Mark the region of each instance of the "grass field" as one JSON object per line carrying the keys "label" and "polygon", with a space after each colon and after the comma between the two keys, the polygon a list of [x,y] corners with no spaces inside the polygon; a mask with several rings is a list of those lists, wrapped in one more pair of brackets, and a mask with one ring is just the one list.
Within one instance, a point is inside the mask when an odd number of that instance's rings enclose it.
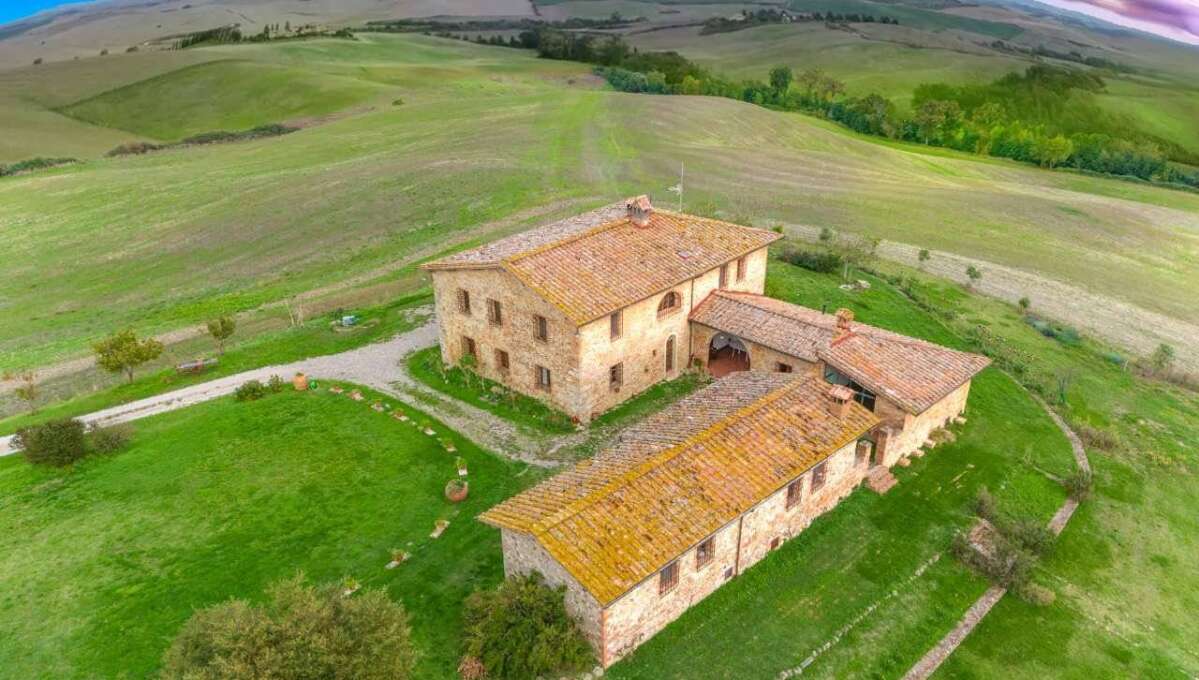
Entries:
{"label": "grass field", "polygon": [[[56,66],[63,90],[93,101],[105,91],[132,85],[113,76],[127,59],[136,82],[151,79],[163,88],[164,71],[189,77],[197,62],[222,60],[263,61],[293,73],[358,79],[385,93],[376,109],[280,138],[241,144],[177,150],[135,158],[92,160],[82,165],[0,180],[0,234],[9,249],[9,265],[0,272],[0,304],[6,317],[21,320],[0,327],[0,366],[11,368],[40,365],[80,355],[88,342],[122,325],[155,333],[202,321],[217,312],[249,309],[394,263],[413,260],[646,190],[663,201],[682,161],[687,167],[687,208],[768,225],[778,221],[819,224],[977,256],[1030,270],[1192,321],[1199,320],[1191,298],[1199,285],[1199,195],[1066,174],[858,138],[820,121],[717,99],[625,95],[600,90],[582,65],[538,60],[523,52],[416,36],[368,36],[359,42],[323,41],[195,50],[157,65],[145,54],[109,56],[102,73],[88,60]],[[188,119],[194,100],[181,100],[175,108],[163,101],[153,119]],[[44,84],[30,94],[55,107],[70,106]],[[0,75],[9,88],[34,77],[22,70]],[[147,124],[131,111],[125,129]]]}
{"label": "grass field", "polygon": [[[455,442],[470,466],[471,497],[455,507],[441,497],[445,482],[456,475],[453,456],[415,428],[351,400],[322,391],[315,393],[286,392],[248,403],[221,400],[139,422],[131,449],[89,461],[63,473],[33,469],[18,457],[0,459],[0,579],[6,584],[0,602],[0,676],[11,678],[147,677],[152,674],[171,638],[194,609],[232,597],[260,600],[265,585],[301,570],[316,583],[352,576],[367,586],[384,587],[409,610],[420,658],[419,678],[450,678],[457,661],[461,601],[470,590],[495,584],[503,577],[498,534],[473,520],[478,512],[519,490],[518,468],[459,439]],[[393,547],[409,551],[412,559],[393,571],[384,570]],[[428,536],[438,518],[452,521],[444,536],[432,541]]]}

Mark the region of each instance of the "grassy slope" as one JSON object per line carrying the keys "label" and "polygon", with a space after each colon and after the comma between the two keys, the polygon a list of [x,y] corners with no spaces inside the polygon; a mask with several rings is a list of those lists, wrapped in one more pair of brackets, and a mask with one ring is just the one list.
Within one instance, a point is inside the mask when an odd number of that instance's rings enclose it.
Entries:
{"label": "grassy slope", "polygon": [[[131,448],[114,456],[87,461],[71,472],[35,470],[16,457],[0,461],[0,580],[6,584],[0,606],[0,672],[4,677],[145,677],[153,671],[171,637],[193,609],[232,597],[260,599],[264,585],[302,570],[314,581],[330,581],[350,575],[368,586],[386,587],[412,614],[414,637],[422,655],[419,677],[450,678],[456,663],[460,602],[470,590],[496,583],[502,574],[498,535],[472,519],[479,511],[517,491],[516,468],[460,440],[456,443],[471,469],[471,497],[458,507],[442,499],[443,484],[454,475],[453,457],[413,427],[325,391],[303,394],[288,391],[251,404],[225,399],[141,422]],[[395,571],[383,570],[392,548],[407,549],[414,557]],[[445,535],[434,542],[427,537],[439,517],[453,521]]]}
{"label": "grassy slope", "polygon": [[[5,313],[24,322],[0,327],[0,361],[6,366],[37,365],[80,353],[88,341],[120,325],[135,324],[144,332],[166,330],[203,319],[218,310],[245,309],[406,257],[426,255],[487,236],[484,225],[553,203],[547,217],[675,183],[680,160],[687,162],[688,208],[766,222],[780,220],[830,225],[1025,267],[1194,321],[1198,313],[1190,302],[1199,281],[1193,262],[1199,249],[1199,196],[893,145],[880,145],[803,116],[781,114],[727,100],[624,95],[597,90],[581,65],[539,61],[520,51],[412,36],[374,36],[360,42],[328,41],[200,50],[188,58],[258,60],[340,79],[356,78],[404,102],[272,140],[109,160],[0,181],[0,229],[13,263],[0,272],[0,300]],[[156,75],[145,55],[127,55],[140,81]],[[183,105],[154,114],[187,118],[191,108]],[[82,99],[98,93],[79,84],[72,86]],[[124,64],[125,55],[109,57],[106,64]]]}
{"label": "grassy slope", "polygon": [[[200,64],[112,90],[61,109],[62,114],[102,127],[125,130],[159,140],[174,141],[189,135],[215,130],[241,130],[272,122],[281,122],[302,116],[323,115],[349,108],[368,99],[381,88],[365,81],[330,74],[314,77],[311,71],[252,61],[223,60]],[[188,116],[179,116],[180,110],[187,110]]]}

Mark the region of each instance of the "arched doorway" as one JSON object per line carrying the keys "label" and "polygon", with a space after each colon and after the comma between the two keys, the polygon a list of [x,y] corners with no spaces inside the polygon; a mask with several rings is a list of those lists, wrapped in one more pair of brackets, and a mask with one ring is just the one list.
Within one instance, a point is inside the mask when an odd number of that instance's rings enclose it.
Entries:
{"label": "arched doorway", "polygon": [[708,360],[708,368],[711,375],[716,379],[733,372],[750,370],[750,359],[745,346],[739,338],[725,333],[717,333],[710,342]]}

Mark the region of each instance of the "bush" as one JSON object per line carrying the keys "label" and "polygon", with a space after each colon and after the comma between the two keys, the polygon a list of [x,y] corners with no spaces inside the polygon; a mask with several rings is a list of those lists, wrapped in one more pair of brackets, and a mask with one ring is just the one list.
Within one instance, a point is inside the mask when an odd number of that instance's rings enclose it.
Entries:
{"label": "bush", "polygon": [[283,391],[286,385],[282,378],[278,375],[274,373],[269,379],[266,386],[267,391],[274,393],[279,393]]}
{"label": "bush", "polygon": [[103,427],[94,427],[89,431],[88,436],[90,447],[93,451],[104,454],[116,452],[125,448],[129,443],[132,437],[132,428],[128,425],[120,424]]}
{"label": "bush", "polygon": [[238,387],[235,391],[234,396],[237,401],[251,401],[260,399],[268,394],[268,388],[257,380],[249,380]]}
{"label": "bush", "polygon": [[130,155],[139,155],[163,149],[164,146],[146,142],[129,142],[118,146],[106,153],[107,157],[116,157]]}
{"label": "bush", "polygon": [[82,422],[74,419],[58,419],[18,430],[14,443],[19,447],[26,460],[33,464],[57,466],[66,466],[83,458],[88,453],[85,438],[85,428]]}
{"label": "bush", "polygon": [[781,253],[780,258],[787,263],[820,273],[834,273],[840,270],[844,264],[843,258],[835,253],[824,251],[812,251],[793,248],[787,248]]}
{"label": "bush", "polygon": [[563,588],[552,589],[545,585],[540,574],[535,572],[526,576],[509,578],[495,591],[476,591],[467,599],[464,617],[465,629],[463,666],[470,660],[477,660],[486,670],[488,677],[504,679],[524,679],[580,670],[595,662],[590,646],[565,610]]}
{"label": "bush", "polygon": [[1084,501],[1089,495],[1093,485],[1093,476],[1090,471],[1079,468],[1072,474],[1063,480],[1063,485],[1066,489],[1069,496],[1079,502]]}
{"label": "bush", "polygon": [[408,617],[402,606],[390,600],[383,590],[367,589],[347,598],[340,585],[307,586],[299,576],[270,587],[266,604],[257,607],[241,600],[230,600],[198,611],[186,622],[165,655],[160,677],[166,680],[223,680],[231,678],[286,678],[300,680],[324,678],[354,678],[360,680],[404,680],[412,676],[415,655],[411,644]]}
{"label": "bush", "polygon": [[1082,425],[1077,428],[1078,435],[1085,447],[1101,449],[1109,451],[1115,450],[1118,445],[1118,441],[1115,435],[1111,431],[1086,425]]}
{"label": "bush", "polygon": [[37,157],[10,164],[0,164],[0,177],[8,176],[48,168],[69,164],[78,163],[78,159],[66,157],[51,158],[41,157]]}

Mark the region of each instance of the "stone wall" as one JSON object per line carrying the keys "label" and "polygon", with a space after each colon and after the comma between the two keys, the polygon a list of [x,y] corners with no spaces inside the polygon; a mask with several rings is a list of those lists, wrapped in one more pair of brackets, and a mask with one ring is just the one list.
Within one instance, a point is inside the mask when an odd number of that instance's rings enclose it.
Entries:
{"label": "stone wall", "polygon": [[971,380],[962,385],[923,412],[917,415],[908,414],[880,396],[876,404],[876,412],[885,423],[892,424],[898,421],[902,423],[902,429],[892,431],[884,451],[883,464],[889,467],[894,465],[899,459],[910,454],[925,443],[933,431],[944,426],[964,412],[967,404]]}
{"label": "stone wall", "polygon": [[501,538],[504,561],[505,577],[524,575],[534,571],[541,573],[545,578],[546,583],[552,587],[565,587],[565,604],[567,612],[578,622],[583,633],[598,654],[601,647],[601,628],[602,610],[595,598],[588,592],[529,534],[501,528]]}
{"label": "stone wall", "polygon": [[[555,307],[534,293],[508,272],[498,269],[474,269],[470,270],[437,270],[432,273],[436,314],[439,322],[442,359],[449,365],[456,365],[463,353],[462,337],[474,338],[478,360],[477,372],[522,393],[550,402],[556,408],[572,414],[578,409],[578,338],[575,326]],[[547,392],[536,387],[535,367],[539,365],[551,370],[551,389]],[[545,343],[534,337],[534,314],[547,318],[548,339]],[[501,322],[498,326],[488,321],[488,299],[498,300],[501,305]],[[469,316],[459,311],[458,290],[470,292],[471,310]],[[511,368],[507,372],[500,370],[495,353],[497,349],[506,350]]]}
{"label": "stone wall", "polygon": [[856,441],[839,450],[827,459],[824,485],[814,492],[811,487],[812,470],[800,476],[803,492],[800,502],[789,510],[786,506],[787,491],[785,486],[739,517],[714,533],[715,550],[712,562],[697,570],[694,546],[678,558],[679,570],[678,585],[666,594],[659,594],[660,572],[654,574],[608,605],[603,616],[603,646],[600,662],[606,667],[629,653],[727,581],[764,558],[773,550],[801,532],[816,517],[831,509],[858,486],[868,471],[869,462],[858,463],[856,456]]}

